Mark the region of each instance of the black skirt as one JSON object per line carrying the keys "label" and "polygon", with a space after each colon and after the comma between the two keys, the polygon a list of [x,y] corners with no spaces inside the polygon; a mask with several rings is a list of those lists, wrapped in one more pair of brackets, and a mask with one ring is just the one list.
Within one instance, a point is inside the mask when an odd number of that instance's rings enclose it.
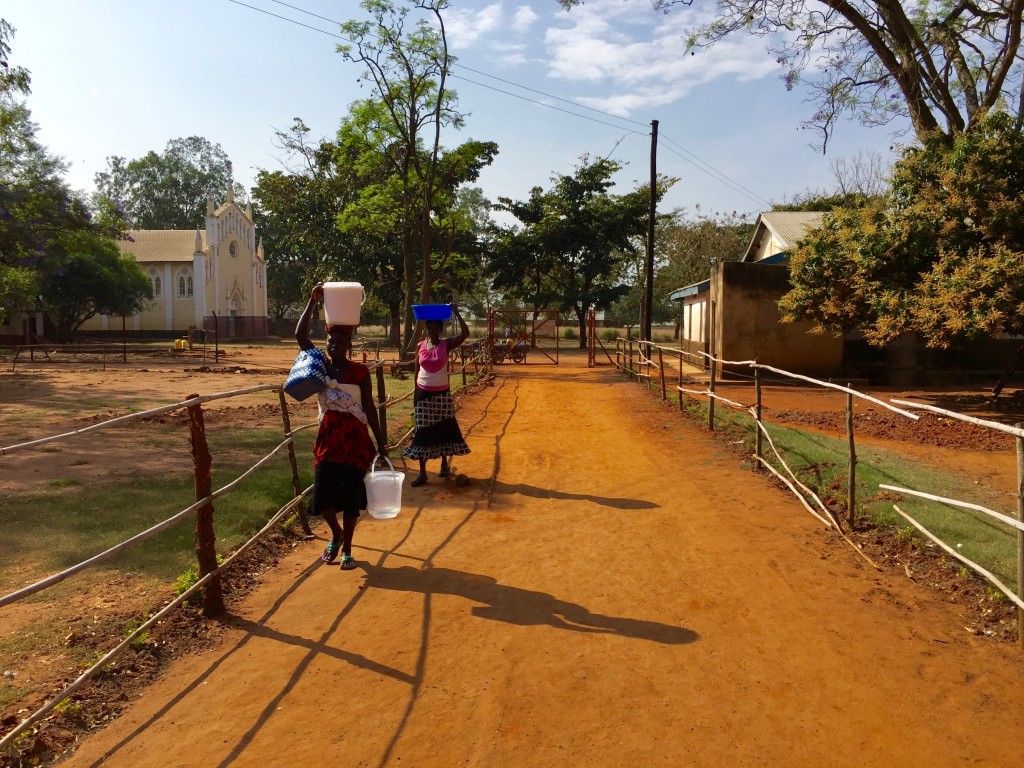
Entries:
{"label": "black skirt", "polygon": [[449,390],[433,391],[421,389],[417,387],[414,394],[414,405],[416,429],[412,443],[404,452],[404,457],[425,460],[470,454],[470,449],[464,439],[455,416],[454,403]]}

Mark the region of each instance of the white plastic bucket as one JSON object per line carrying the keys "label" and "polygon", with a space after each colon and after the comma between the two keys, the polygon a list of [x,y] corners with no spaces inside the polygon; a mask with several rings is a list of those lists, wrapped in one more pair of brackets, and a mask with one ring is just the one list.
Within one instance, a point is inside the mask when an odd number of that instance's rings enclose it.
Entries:
{"label": "white plastic bucket", "polygon": [[367,510],[372,517],[379,519],[390,519],[395,517],[400,513],[404,473],[395,469],[389,459],[384,457],[389,469],[377,471],[376,466],[379,456],[374,459],[370,472],[363,477],[367,496]]}
{"label": "white plastic bucket", "polygon": [[359,324],[361,306],[365,300],[365,292],[363,286],[357,282],[326,282],[323,287],[323,293],[325,317],[327,325],[345,325],[354,326]]}

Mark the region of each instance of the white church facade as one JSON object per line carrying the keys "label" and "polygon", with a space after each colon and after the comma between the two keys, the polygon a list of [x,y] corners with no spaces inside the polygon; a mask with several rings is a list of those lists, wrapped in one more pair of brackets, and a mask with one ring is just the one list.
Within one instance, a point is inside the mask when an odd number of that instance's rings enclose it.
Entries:
{"label": "white church facade", "polygon": [[[267,304],[266,267],[262,247],[258,245],[251,207],[240,208],[229,191],[225,202],[218,207],[208,200],[205,230],[134,230],[129,233],[132,239],[117,243],[122,251],[132,255],[151,282],[154,298],[142,312],[127,318],[124,327],[128,331],[183,334],[191,327],[216,332],[221,340],[240,338],[261,338],[267,336]],[[82,325],[80,332],[122,332],[122,318],[97,315]]]}

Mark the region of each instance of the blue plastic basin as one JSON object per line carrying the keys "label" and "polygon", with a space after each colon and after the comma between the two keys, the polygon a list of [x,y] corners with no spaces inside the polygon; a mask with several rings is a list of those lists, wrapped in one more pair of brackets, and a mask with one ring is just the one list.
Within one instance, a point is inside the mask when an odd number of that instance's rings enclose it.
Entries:
{"label": "blue plastic basin", "polygon": [[415,319],[422,321],[442,321],[449,320],[452,316],[451,304],[413,304],[412,307]]}

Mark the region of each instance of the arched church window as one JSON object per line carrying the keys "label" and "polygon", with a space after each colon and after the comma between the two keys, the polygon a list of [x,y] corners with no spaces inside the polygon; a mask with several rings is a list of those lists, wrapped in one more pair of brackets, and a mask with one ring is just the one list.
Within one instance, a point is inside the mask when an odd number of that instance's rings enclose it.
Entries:
{"label": "arched church window", "polygon": [[156,270],[154,269],[150,269],[149,274],[153,288],[154,297],[159,297],[161,294],[161,279]]}
{"label": "arched church window", "polygon": [[177,296],[182,299],[193,297],[193,281],[192,270],[186,266],[180,269],[177,281]]}

